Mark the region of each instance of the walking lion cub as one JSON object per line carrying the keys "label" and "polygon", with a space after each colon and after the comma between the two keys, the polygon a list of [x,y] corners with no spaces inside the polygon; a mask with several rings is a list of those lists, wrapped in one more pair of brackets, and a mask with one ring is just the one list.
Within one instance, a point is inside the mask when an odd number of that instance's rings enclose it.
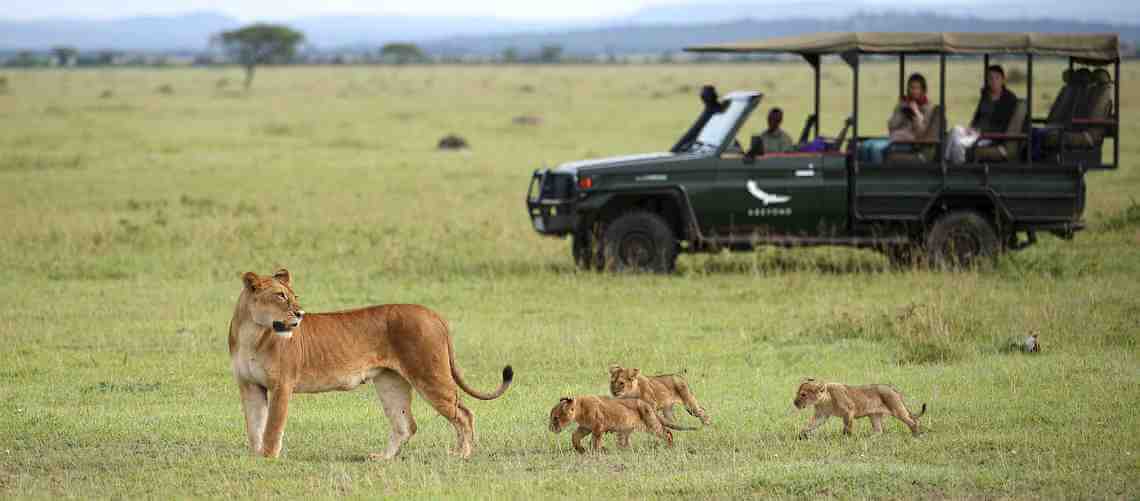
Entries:
{"label": "walking lion cub", "polygon": [[703,425],[709,425],[712,420],[700,405],[686,382],[680,375],[666,374],[649,377],[642,375],[638,368],[624,368],[613,364],[609,369],[611,379],[610,384],[611,394],[616,397],[641,399],[651,404],[667,418],[674,421],[673,409],[676,404],[683,404],[689,414],[700,419]]}
{"label": "walking lion cub", "polygon": [[641,400],[629,398],[613,398],[602,396],[579,396],[575,397],[563,397],[550,411],[549,430],[557,434],[574,421],[579,427],[573,432],[572,441],[574,449],[581,454],[587,451],[581,444],[582,439],[592,434],[592,448],[596,451],[602,451],[602,438],[605,433],[617,433],[619,447],[625,448],[629,447],[629,438],[633,431],[641,431],[653,434],[664,440],[671,447],[673,443],[673,436],[670,430],[691,430],[691,428],[677,426],[667,419],[663,419],[651,405]]}
{"label": "walking lion cub", "polygon": [[828,383],[808,378],[799,385],[793,403],[796,408],[802,409],[809,406],[815,406],[815,412],[808,424],[800,434],[800,438],[806,438],[810,432],[822,425],[831,416],[841,417],[844,423],[843,434],[851,435],[854,418],[870,417],[873,430],[877,433],[882,433],[882,416],[892,415],[907,425],[915,437],[920,433],[917,419],[925,413],[926,407],[924,403],[920,412],[912,415],[903,402],[901,393],[890,385],[876,384],[861,386],[852,386],[836,383]]}

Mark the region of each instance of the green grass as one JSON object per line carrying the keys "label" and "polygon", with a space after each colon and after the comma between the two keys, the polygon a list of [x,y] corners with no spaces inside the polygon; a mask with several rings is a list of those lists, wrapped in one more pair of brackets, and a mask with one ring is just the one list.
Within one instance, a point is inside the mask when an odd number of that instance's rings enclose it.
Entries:
{"label": "green grass", "polygon": [[[765,104],[784,107],[789,132],[797,133],[810,103],[809,69],[803,63],[723,66],[375,67],[263,69],[248,96],[218,82],[240,82],[239,70],[10,71],[0,105],[0,364],[0,497],[305,497],[402,495],[428,498],[641,497],[893,497],[1134,498],[1140,495],[1140,350],[1140,224],[1137,219],[1140,96],[1134,90],[1140,67],[1125,65],[1123,169],[1089,175],[1088,230],[1069,243],[1051,237],[981,273],[893,272],[877,254],[845,249],[775,250],[744,254],[682,257],[676,276],[611,276],[573,271],[568,242],[535,236],[524,214],[523,196],[531,169],[573,159],[667,149],[699,110],[693,90],[703,83],[765,91]],[[388,427],[372,390],[298,396],[292,404],[282,460],[247,458],[238,398],[224,341],[243,273],[288,265],[308,312],[393,302],[425,303],[452,321],[458,360],[472,384],[490,389],[506,362],[516,367],[516,383],[500,401],[466,400],[477,421],[476,455],[466,462],[447,455],[455,434],[420,398],[415,399],[419,431],[393,463],[365,462],[386,443]],[[714,422],[711,428],[677,434],[676,448],[659,447],[649,436],[635,435],[633,449],[581,457],[545,427],[548,411],[562,395],[604,393],[611,362],[660,372],[683,370]],[[884,381],[902,389],[912,405],[928,402],[927,434],[915,440],[895,421],[877,438],[864,419],[847,439],[832,421],[806,442],[794,438],[809,416],[790,407],[795,384],[806,375],[855,384]],[[894,64],[869,65],[862,107],[870,124],[885,123],[896,79]],[[980,61],[955,61],[950,76],[950,122],[966,122],[975,98]],[[838,62],[826,68],[824,109],[849,109],[849,71]],[[1045,110],[1061,65],[1039,64],[1035,108]],[[1009,338],[1039,333],[1045,352],[1030,356],[1004,350]],[[436,152],[437,139],[456,132],[473,144],[468,152]],[[824,132],[838,130],[844,111],[824,116]],[[520,115],[541,117],[540,125],[515,125]],[[931,64],[909,65],[936,77]]]}

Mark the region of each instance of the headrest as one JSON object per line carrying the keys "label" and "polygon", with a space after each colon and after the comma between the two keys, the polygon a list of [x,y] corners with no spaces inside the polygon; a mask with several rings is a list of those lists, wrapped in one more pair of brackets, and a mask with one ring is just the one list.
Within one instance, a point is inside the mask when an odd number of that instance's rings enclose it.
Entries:
{"label": "headrest", "polygon": [[1086,68],[1081,68],[1076,70],[1072,76],[1070,82],[1077,84],[1088,84],[1091,79],[1091,71]]}
{"label": "headrest", "polygon": [[1067,69],[1062,72],[1062,79],[1065,85],[1066,84],[1071,83],[1073,70],[1069,69]]}
{"label": "headrest", "polygon": [[1093,83],[1102,84],[1110,83],[1112,79],[1108,71],[1102,68],[1099,68],[1092,72],[1091,78]]}

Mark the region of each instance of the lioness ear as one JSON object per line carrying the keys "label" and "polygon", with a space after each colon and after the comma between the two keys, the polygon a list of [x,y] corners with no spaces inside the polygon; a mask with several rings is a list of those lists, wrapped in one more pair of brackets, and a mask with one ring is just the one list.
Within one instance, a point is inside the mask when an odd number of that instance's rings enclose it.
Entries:
{"label": "lioness ear", "polygon": [[574,400],[570,397],[562,397],[561,399],[560,397],[560,402],[572,403],[573,401]]}
{"label": "lioness ear", "polygon": [[640,369],[634,368],[636,369],[631,369],[631,375],[632,377],[636,377],[640,375]]}
{"label": "lioness ear", "polygon": [[244,272],[241,276],[245,287],[254,291],[256,283],[260,280],[256,273],[252,272]]}
{"label": "lioness ear", "polygon": [[610,365],[609,370],[610,374],[613,375],[621,371],[623,369],[618,365]]}
{"label": "lioness ear", "polygon": [[286,268],[282,268],[274,273],[273,278],[277,280],[286,286],[291,287],[291,274]]}

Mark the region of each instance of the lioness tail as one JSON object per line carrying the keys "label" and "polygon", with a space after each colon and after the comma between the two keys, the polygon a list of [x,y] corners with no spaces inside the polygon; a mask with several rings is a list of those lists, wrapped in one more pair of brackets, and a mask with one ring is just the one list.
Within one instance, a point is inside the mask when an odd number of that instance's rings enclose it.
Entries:
{"label": "lioness tail", "polygon": [[459,387],[473,397],[482,400],[492,400],[502,395],[509,387],[513,379],[513,368],[509,365],[504,367],[502,373],[502,381],[496,390],[489,394],[481,392],[470,387],[464,380],[455,359],[452,340],[445,323],[443,324],[445,337],[447,341],[448,354],[452,377]]}
{"label": "lioness tail", "polygon": [[923,416],[926,411],[927,407],[926,403],[923,403],[920,412],[916,414],[912,414],[913,419],[914,418],[919,418]]}

